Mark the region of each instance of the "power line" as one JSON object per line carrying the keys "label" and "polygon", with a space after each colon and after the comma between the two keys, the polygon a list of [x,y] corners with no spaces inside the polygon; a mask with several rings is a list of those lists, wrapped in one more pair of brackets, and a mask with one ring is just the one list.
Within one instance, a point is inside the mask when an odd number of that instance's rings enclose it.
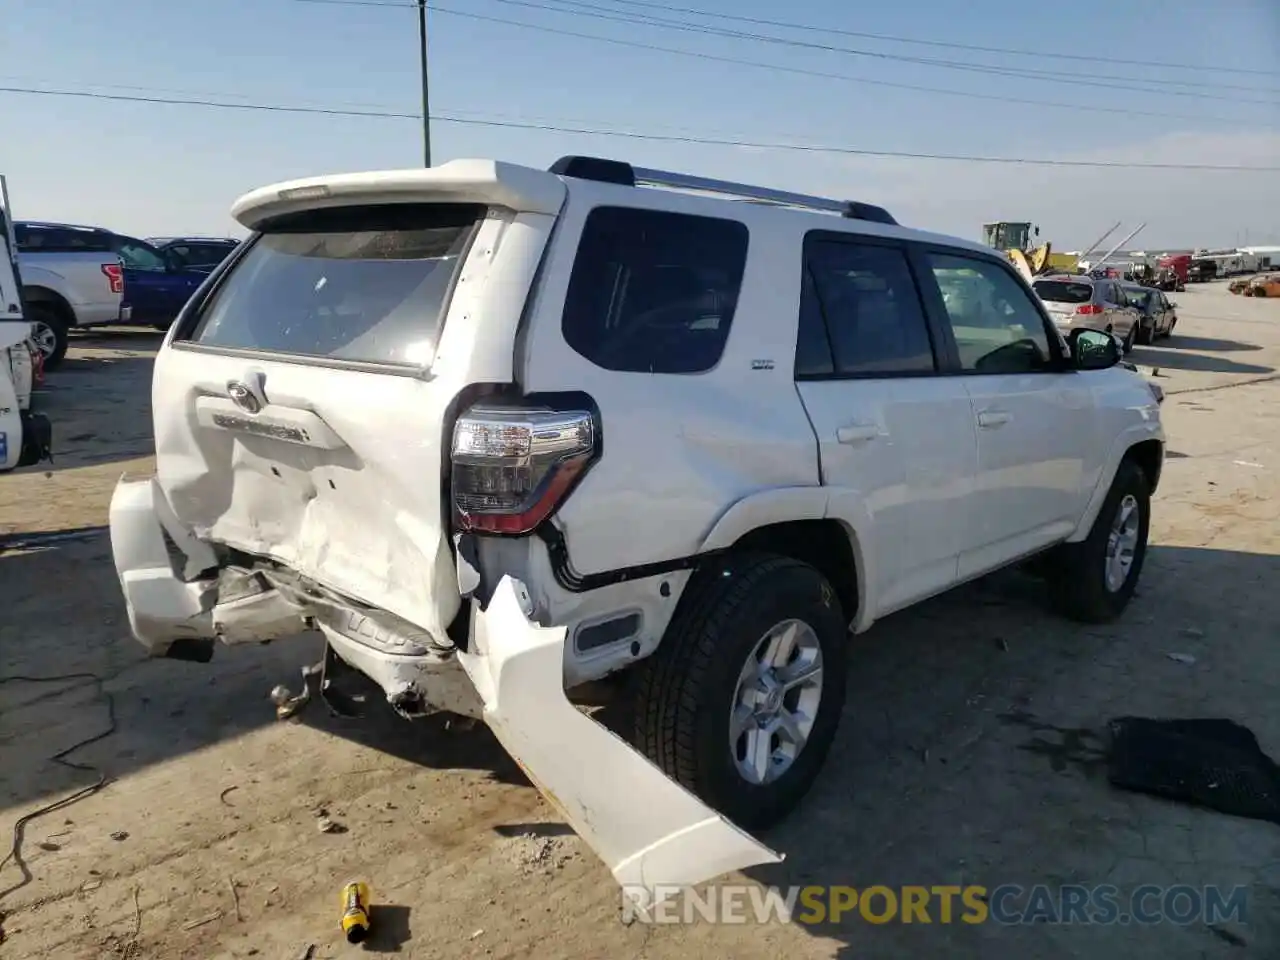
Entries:
{"label": "power line", "polygon": [[973,63],[888,53],[722,28],[689,21],[655,17],[610,9],[579,0],[552,0],[557,6],[530,0],[492,0],[497,3],[629,24],[635,24],[777,45],[964,72],[1051,82],[1067,81],[1075,85],[1128,92],[1280,107],[1280,101],[1252,99],[1232,95],[1208,93],[1201,90],[1163,90],[1137,84],[1152,84],[1200,87],[1213,87],[1257,93],[1280,93],[1280,89],[1216,84],[1091,73],[1086,79],[1075,73]]}
{"label": "power line", "polygon": [[[1227,122],[1235,124],[1245,122],[1244,118],[1220,117],[1069,103],[982,93],[890,81],[855,75],[815,70],[684,49],[622,38],[605,36],[460,10],[432,3],[431,9],[434,14],[442,14],[630,48],[671,54],[712,62],[725,63],[823,79],[946,96],[952,96],[993,102],[1128,116],[1140,116],[1201,122]],[[292,0],[298,3],[407,8],[406,4],[393,0]]]}
{"label": "power line", "polygon": [[[612,137],[634,140],[883,158],[1011,165],[1088,168],[1278,173],[1280,166],[1128,162],[1124,161],[1005,157],[864,149],[829,145],[803,144],[605,129],[559,124],[477,119],[436,113],[434,121],[495,128],[519,129],[564,134]],[[420,121],[420,114],[383,111],[366,111],[258,103],[242,103],[200,99],[185,99],[100,93],[88,91],[56,90],[0,86],[0,93],[203,107],[314,115],[398,119]]]}
{"label": "power line", "polygon": [[615,4],[659,10],[751,24],[880,41],[995,54],[1128,66],[1237,74],[1280,78],[1280,71],[1140,60],[1036,50],[978,45],[851,30],[842,28],[709,11],[644,0],[608,0]]}
{"label": "power line", "polygon": [[[673,13],[679,13],[710,19],[824,34],[983,53],[1174,70],[1215,72],[1280,78],[1280,72],[1253,69],[1141,60],[967,44],[866,32],[799,22],[776,20],[639,0],[605,0],[612,4]],[[1042,75],[1046,78],[1074,79],[1079,75],[1057,71],[1043,71],[1026,68],[944,61],[822,45],[803,44],[815,48],[954,68],[1007,70],[1015,74]],[[1092,74],[1093,78],[1184,86],[1205,86],[1249,92],[1280,93],[1280,88],[1226,84],[1210,81],[1179,81],[1162,78],[1135,78]],[[406,8],[406,0],[295,0],[295,2],[347,6]],[[802,43],[784,38],[730,31],[689,22],[667,20],[665,25],[697,26],[719,34],[797,45]],[[614,10],[574,0],[555,0],[561,3],[627,16],[630,11]],[[664,25],[662,19],[650,18],[654,25]],[[530,3],[519,3],[525,6],[538,6]]]}

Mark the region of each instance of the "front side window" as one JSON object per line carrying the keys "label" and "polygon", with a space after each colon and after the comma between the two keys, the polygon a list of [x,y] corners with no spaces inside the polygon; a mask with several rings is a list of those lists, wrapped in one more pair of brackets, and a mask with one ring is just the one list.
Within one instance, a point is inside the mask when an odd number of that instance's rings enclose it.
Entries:
{"label": "front side window", "polygon": [[564,304],[562,334],[570,347],[596,365],[612,371],[663,374],[703,373],[718,364],[727,340],[745,270],[748,242],[748,229],[739,221],[636,208],[598,207],[589,212],[582,231]]}
{"label": "front side window", "polygon": [[832,241],[807,243],[796,366],[797,376],[884,376],[932,373],[936,368],[934,352],[920,298],[904,251],[893,247]]}
{"label": "front side window", "polygon": [[1030,295],[1012,275],[997,264],[981,259],[952,255],[928,254],[933,274],[940,289],[963,369],[974,373],[1008,373],[1033,372],[1054,369],[1048,336],[1043,320]]}
{"label": "front side window", "polygon": [[355,361],[420,366],[431,363],[453,279],[472,234],[483,213],[483,206],[442,204],[403,204],[380,207],[353,207],[305,212],[265,228],[205,304],[189,339],[202,345]]}
{"label": "front side window", "polygon": [[153,248],[143,242],[127,238],[121,238],[116,251],[126,269],[151,272],[164,272],[167,268],[164,258]]}

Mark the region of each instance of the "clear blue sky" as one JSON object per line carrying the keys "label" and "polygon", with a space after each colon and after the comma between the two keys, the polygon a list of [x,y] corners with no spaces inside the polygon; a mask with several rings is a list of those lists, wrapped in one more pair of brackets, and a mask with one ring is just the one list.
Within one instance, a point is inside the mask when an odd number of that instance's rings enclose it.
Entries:
{"label": "clear blue sky", "polygon": [[[1117,59],[1106,64],[976,52],[702,18],[613,0],[527,0],[562,12],[493,0],[431,0],[432,111],[444,116],[896,151],[1280,166],[1280,3],[1275,0],[1077,0],[1057,5],[998,0],[839,3],[833,0],[654,0],[678,7],[912,38]],[[411,7],[267,0],[2,0],[0,9],[0,86],[415,113],[420,108],[416,14]],[[584,153],[886,204],[903,222],[977,238],[984,219],[1032,219],[1061,250],[1085,245],[1116,220],[1150,223],[1132,247],[1280,242],[1280,174],[1012,167],[671,143],[440,122],[432,127],[434,160],[487,155],[542,166],[565,153]],[[422,131],[414,119],[314,116],[0,93],[0,171],[8,175],[16,216],[98,223],[133,234],[238,232],[226,212],[237,195],[264,183],[318,173],[420,165]],[[987,74],[592,18],[603,9],[874,52],[1061,73],[1115,87]],[[520,23],[857,78],[1003,97],[1179,115],[1175,118],[1063,109],[922,92],[726,63],[542,32]],[[1134,66],[1132,61],[1165,61],[1187,66],[1175,69]],[[1206,64],[1268,73],[1196,72]]]}

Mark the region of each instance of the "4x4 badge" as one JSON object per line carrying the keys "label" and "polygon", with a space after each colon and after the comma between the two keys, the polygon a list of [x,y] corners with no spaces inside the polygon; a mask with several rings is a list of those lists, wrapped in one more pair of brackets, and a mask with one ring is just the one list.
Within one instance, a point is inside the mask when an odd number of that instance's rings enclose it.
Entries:
{"label": "4x4 badge", "polygon": [[239,408],[250,414],[256,414],[261,408],[261,404],[258,398],[249,386],[241,382],[235,381],[228,381],[227,386],[228,396]]}

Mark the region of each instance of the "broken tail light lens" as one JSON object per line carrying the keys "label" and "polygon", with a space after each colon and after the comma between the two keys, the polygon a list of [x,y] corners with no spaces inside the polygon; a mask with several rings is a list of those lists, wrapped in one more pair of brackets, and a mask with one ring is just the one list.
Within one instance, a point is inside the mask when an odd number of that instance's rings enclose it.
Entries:
{"label": "broken tail light lens", "polygon": [[454,425],[451,460],[451,494],[458,528],[485,533],[514,535],[530,533],[555,510],[596,457],[598,440],[595,417],[588,411],[560,411],[544,408],[475,406],[467,410]]}

